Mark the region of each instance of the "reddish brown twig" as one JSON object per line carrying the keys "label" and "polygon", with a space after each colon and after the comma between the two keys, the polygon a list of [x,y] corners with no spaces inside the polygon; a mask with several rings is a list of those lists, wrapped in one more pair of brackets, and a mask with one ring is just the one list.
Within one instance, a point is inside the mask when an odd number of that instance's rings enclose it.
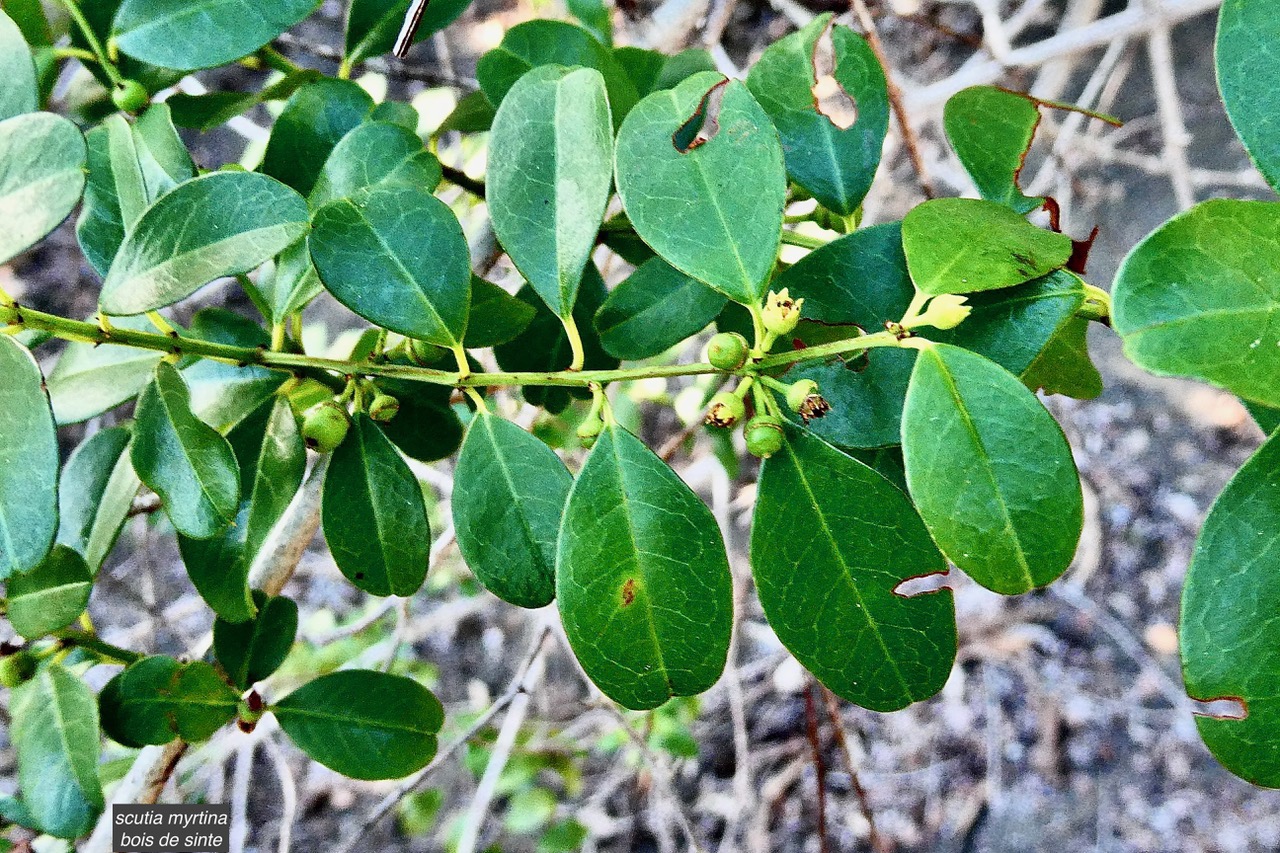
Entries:
{"label": "reddish brown twig", "polygon": [[816,775],[817,797],[817,829],[821,853],[829,853],[829,844],[827,835],[826,812],[826,765],[820,740],[820,723],[815,706],[814,693],[819,687],[809,678],[805,691],[805,704],[808,740],[810,744]]}
{"label": "reddish brown twig", "polygon": [[868,824],[868,833],[870,846],[875,853],[892,853],[894,847],[888,839],[880,835],[875,822],[874,814],[867,793],[860,780],[854,760],[854,756],[846,735],[842,716],[839,709],[837,697],[827,688],[822,686],[827,711],[832,723],[834,736],[841,751],[845,755],[852,786],[864,818]]}

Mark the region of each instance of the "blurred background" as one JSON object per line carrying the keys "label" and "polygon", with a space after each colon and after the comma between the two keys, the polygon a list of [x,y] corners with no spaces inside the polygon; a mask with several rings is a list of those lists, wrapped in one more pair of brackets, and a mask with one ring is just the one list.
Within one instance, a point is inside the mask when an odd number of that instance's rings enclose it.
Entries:
{"label": "blurred background", "polygon": [[[754,494],[755,465],[730,463],[695,426],[699,413],[680,381],[649,380],[625,390],[634,423],[711,506],[726,533],[742,604],[730,670],[712,691],[649,714],[620,714],[588,688],[557,631],[554,612],[525,612],[499,602],[478,587],[456,554],[448,521],[451,462],[417,467],[433,500],[433,567],[425,589],[410,600],[368,598],[344,581],[318,540],[285,591],[303,607],[299,644],[272,688],[280,695],[302,674],[353,663],[413,674],[433,687],[450,713],[441,744],[450,743],[514,685],[528,689],[413,790],[347,780],[303,758],[268,722],[249,735],[229,730],[184,755],[161,800],[233,803],[233,851],[332,849],[349,838],[358,850],[661,851],[695,849],[726,851],[1263,851],[1280,847],[1280,793],[1259,790],[1221,770],[1200,742],[1178,672],[1176,629],[1179,593],[1199,523],[1226,481],[1262,438],[1234,397],[1198,384],[1153,378],[1126,362],[1114,334],[1095,325],[1090,342],[1106,388],[1097,400],[1046,399],[1070,438],[1085,483],[1087,522],[1077,562],[1051,589],[1011,599],[998,597],[953,574],[960,632],[960,659],[940,696],[888,716],[830,702],[774,639],[750,591],[745,552]],[[889,222],[923,199],[921,176],[940,195],[973,194],[967,177],[945,145],[939,123],[945,98],[968,85],[993,83],[1117,115],[1123,128],[1049,109],[1021,179],[1029,195],[1052,194],[1062,206],[1064,230],[1081,239],[1099,227],[1086,278],[1106,290],[1125,252],[1170,215],[1209,197],[1267,198],[1217,100],[1213,67],[1215,0],[856,0],[852,10],[837,0],[621,0],[608,13],[616,44],[706,49],[722,72],[739,76],[774,41],[827,10],[862,33],[872,23],[892,66],[924,162],[914,169],[895,124],[863,221]],[[102,574],[89,610],[107,641],[177,655],[199,647],[212,619],[185,576],[171,534],[142,504]],[[414,49],[407,61],[373,60],[355,74],[375,96],[411,101],[429,136],[475,84],[475,62],[513,24],[534,17],[569,17],[558,1],[476,0],[459,21]],[[84,262],[70,226],[0,270],[0,283],[24,303],[78,317],[92,313],[100,283]],[[224,129],[184,135],[199,166],[257,162],[273,116],[260,105]],[[330,1],[276,45],[297,64],[334,72],[345,4]],[[481,203],[455,189],[441,189],[459,213],[489,278],[514,290],[519,279],[496,255]],[[324,297],[307,314],[309,342],[340,349],[354,318]],[[480,178],[484,172],[484,135],[439,135],[440,160]],[[504,411],[556,444],[572,434],[571,420],[539,413],[512,396]],[[180,84],[187,92],[260,86],[267,73],[236,69],[200,73]],[[202,304],[250,310],[234,288],[214,286],[177,309],[180,322]],[[57,96],[71,104],[94,84],[83,70],[62,79]],[[106,773],[117,779],[135,764],[135,753],[111,745]],[[0,790],[13,787],[12,755],[0,752]],[[598,257],[610,282],[626,274],[625,263]],[[91,679],[99,687],[114,671],[101,666]]]}

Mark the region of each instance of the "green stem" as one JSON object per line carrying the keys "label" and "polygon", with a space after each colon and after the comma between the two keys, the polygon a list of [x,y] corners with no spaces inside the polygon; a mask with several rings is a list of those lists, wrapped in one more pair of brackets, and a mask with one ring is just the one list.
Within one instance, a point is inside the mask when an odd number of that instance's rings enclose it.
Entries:
{"label": "green stem", "polygon": [[286,75],[298,73],[305,70],[282,54],[269,44],[259,50],[258,54],[267,66]]}
{"label": "green stem", "polygon": [[827,245],[829,241],[825,239],[806,235],[793,231],[784,230],[782,233],[781,242],[785,244],[797,246],[810,249],[817,249]]}
{"label": "green stem", "polygon": [[486,197],[486,187],[484,182],[472,178],[461,170],[441,163],[441,169],[443,178],[482,199]]}
{"label": "green stem", "polygon": [[80,9],[77,0],[62,0],[62,4],[67,10],[81,32],[95,57],[112,83],[117,86],[124,81],[118,70],[110,60],[100,41]]}
{"label": "green stem", "polygon": [[[379,363],[359,363],[286,352],[273,352],[264,347],[243,347],[181,336],[177,337],[65,318],[17,305],[0,306],[0,326],[10,325],[47,332],[54,337],[97,345],[110,344],[161,352],[174,356],[194,355],[240,366],[255,366],[295,374],[315,372],[339,375],[379,376],[456,387],[487,388],[525,386],[590,387],[593,383],[606,384],[619,381],[728,373],[707,363],[654,365],[602,370],[474,373],[452,372],[410,365]],[[766,370],[800,361],[823,358],[874,347],[899,345],[898,339],[885,331],[856,338],[765,357],[750,369]]]}
{"label": "green stem", "polygon": [[572,357],[571,363],[568,369],[572,372],[581,372],[585,364],[585,351],[581,336],[574,317],[570,314],[561,319],[564,328],[571,347]]}
{"label": "green stem", "polygon": [[144,654],[132,651],[106,642],[94,635],[77,632],[63,632],[54,635],[63,647],[78,647],[123,664],[128,665],[144,658]]}
{"label": "green stem", "polygon": [[90,62],[99,63],[99,57],[91,51],[83,49],[71,47],[57,47],[53,49],[53,56],[57,59],[76,59],[86,62]]}

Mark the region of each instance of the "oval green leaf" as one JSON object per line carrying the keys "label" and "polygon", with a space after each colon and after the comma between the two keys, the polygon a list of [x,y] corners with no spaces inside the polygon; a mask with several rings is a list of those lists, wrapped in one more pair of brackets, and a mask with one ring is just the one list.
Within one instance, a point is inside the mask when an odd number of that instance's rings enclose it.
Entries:
{"label": "oval green leaf", "polygon": [[993,86],[973,86],[956,93],[947,102],[944,109],[944,129],[953,149],[983,198],[1006,205],[1021,214],[1027,214],[1044,204],[1044,198],[1025,196],[1019,187],[1018,179],[1041,118],[1038,101],[1030,96]]}
{"label": "oval green leaf", "polygon": [[411,129],[385,121],[368,121],[345,135],[330,154],[308,198],[311,208],[317,209],[336,199],[354,197],[359,190],[385,182],[405,183],[430,192],[441,182],[441,167],[435,156],[424,148],[422,141]]}
{"label": "oval green leaf", "polygon": [[374,780],[402,778],[424,767],[436,754],[438,733],[443,722],[443,708],[432,693],[408,677],[364,670],[342,670],[313,680],[271,707],[282,729],[311,758],[351,779]]}
{"label": "oval green leaf", "polygon": [[724,543],[713,515],[687,485],[637,438],[613,423],[600,435],[571,490],[560,531],[556,567],[556,593],[566,635],[587,676],[610,698],[633,711],[655,708],[675,696],[695,695],[709,689],[719,678],[726,662],[732,622],[732,585]]}
{"label": "oval green leaf", "polygon": [[130,449],[133,466],[141,480],[160,496],[169,519],[180,533],[193,538],[210,538],[232,522],[238,511],[240,485],[235,456],[227,440],[192,414],[188,389],[181,376],[172,365],[162,361],[157,367],[154,379],[140,395],[136,412],[135,437]]}
{"label": "oval green leaf", "polygon": [[957,639],[951,590],[906,597],[894,591],[906,579],[945,572],[948,567],[906,496],[880,474],[803,430],[789,429],[782,450],[767,459],[762,469],[751,537],[751,564],[759,598],[772,628],[789,651],[834,693],[858,705],[878,711],[894,711],[938,693],[949,677],[956,653]]}
{"label": "oval green leaf", "polygon": [[35,569],[48,554],[58,529],[58,475],[59,459],[56,429],[40,370],[30,353],[9,336],[0,335],[0,375],[5,379],[0,385],[0,580]]}
{"label": "oval green leaf", "polygon": [[36,72],[31,50],[19,27],[4,10],[0,8],[0,79],[6,82],[0,93],[0,121],[16,116],[34,112],[39,109],[39,91],[37,87]]}
{"label": "oval green leaf", "polygon": [[493,347],[513,340],[530,325],[535,315],[534,308],[510,294],[501,287],[486,280],[473,275],[471,300],[464,342],[468,348],[480,348]]}
{"label": "oval green leaf", "polygon": [[1050,583],[1066,570],[1073,558],[1083,526],[1083,499],[1078,473],[1062,430],[1035,396],[1015,376],[981,356],[947,343],[924,347],[917,358],[903,412],[902,439],[907,480],[912,498],[942,553],[979,584],[1001,594],[1018,594]]}
{"label": "oval green leaf", "polygon": [[317,211],[308,243],[313,261],[326,288],[337,300],[361,316],[382,327],[444,347],[451,347],[463,340],[469,307],[471,275],[468,246],[459,222],[448,206],[431,194],[431,189],[386,183],[362,191],[353,199],[336,200]]}
{"label": "oval green leaf", "polygon": [[1209,512],[1194,551],[1183,591],[1179,636],[1183,672],[1188,694],[1196,700],[1237,699],[1244,705],[1244,719],[1196,716],[1197,726],[1208,748],[1229,770],[1255,784],[1280,788],[1280,698],[1272,686],[1280,675],[1280,646],[1276,641],[1274,615],[1280,607],[1280,542],[1274,535],[1276,520],[1280,515],[1280,438],[1272,436],[1236,474]]}
{"label": "oval green leaf", "polygon": [[[64,349],[48,378],[48,388],[54,415],[59,425],[79,423],[102,414],[134,398],[150,379],[165,353],[123,346],[71,342]],[[154,332],[154,326],[145,318],[125,317],[112,321],[113,325],[132,330]]]}
{"label": "oval green leaf", "polygon": [[1250,156],[1270,185],[1280,193],[1280,98],[1273,83],[1280,77],[1280,56],[1274,48],[1280,41],[1280,21],[1270,4],[1256,0],[1224,0],[1220,13],[1215,54],[1219,89],[1230,121]]}
{"label": "oval green leaf", "polygon": [[28,573],[14,576],[7,583],[8,610],[6,615],[16,632],[28,640],[37,639],[71,624],[84,610],[89,600],[93,577],[83,557],[77,552],[65,546],[57,545],[39,566]]}
{"label": "oval green leaf", "polygon": [[214,173],[189,180],[163,196],[142,215],[119,249],[104,283],[99,305],[106,313],[116,315],[139,314],[178,302],[216,278],[251,271],[306,234],[308,214],[305,201],[289,188],[268,177],[253,173],[229,171]]}
{"label": "oval green leaf", "polygon": [[511,422],[483,411],[477,414],[469,426],[458,459],[451,507],[459,549],[468,566],[489,591],[509,603],[532,608],[547,605],[555,596],[555,554],[559,527],[573,479],[558,456],[543,442]]}
{"label": "oval green leaf", "polygon": [[1144,368],[1162,374],[1201,378],[1252,401],[1280,406],[1280,337],[1274,322],[1280,315],[1280,204],[1222,199],[1205,202],[1169,220],[1134,248],[1122,263],[1114,287],[1113,324],[1124,340],[1126,355]]}
{"label": "oval green leaf", "polygon": [[[746,84],[780,133],[788,171],[793,180],[829,210],[847,217],[857,210],[870,187],[880,161],[889,120],[889,104],[884,71],[864,39],[845,26],[832,26],[830,14],[817,16],[809,25],[769,46],[751,70]],[[830,105],[814,96],[820,80],[829,88],[834,81],[836,91]]]}
{"label": "oval green leaf", "polygon": [[559,317],[569,316],[576,300],[578,286],[596,240],[610,194],[613,168],[613,132],[604,79],[598,71],[589,68],[567,69],[561,66],[543,66],[527,73],[511,89],[497,111],[491,135],[486,197],[496,236],[522,274]]}
{"label": "oval green leaf", "polygon": [[92,692],[81,680],[56,663],[49,663],[41,667],[34,679],[13,690],[11,703],[12,724],[9,735],[17,755],[18,783],[23,803],[39,830],[58,838],[73,839],[90,832],[104,807],[104,799],[97,771],[100,749],[98,712]]}
{"label": "oval green leaf", "polygon": [[703,283],[680,272],[659,258],[653,258],[643,264],[614,288],[596,313],[594,322],[604,349],[619,359],[636,360],[657,356],[708,326],[725,307],[726,298]]}
{"label": "oval green leaf", "polygon": [[30,113],[0,121],[0,220],[6,224],[0,232],[0,263],[4,263],[38,242],[55,229],[71,212],[79,202],[85,186],[86,143],[79,129],[67,119],[48,113]]}
{"label": "oval green leaf", "polygon": [[[709,71],[692,76],[673,89],[650,94],[630,113],[618,134],[616,157],[617,186],[630,219],[640,237],[673,266],[738,302],[751,305],[760,301],[780,245],[787,182],[780,139],[769,118],[744,85]],[[707,134],[710,140],[694,146],[676,137],[689,129]]]}
{"label": "oval green leaf", "polygon": [[322,500],[322,525],[331,552],[341,572],[359,588],[374,595],[412,595],[423,584],[429,564],[430,531],[422,489],[411,469],[373,420],[361,412],[355,416],[347,438],[333,453],[325,479]]}
{"label": "oval green leaf", "polygon": [[154,65],[185,71],[210,68],[231,62],[257,50],[311,14],[319,4],[319,0],[274,0],[264,3],[247,0],[124,0],[114,18],[114,41],[121,51],[137,59]]}
{"label": "oval green leaf", "polygon": [[366,120],[375,107],[372,97],[353,81],[326,78],[303,86],[291,95],[273,128],[263,159],[262,171],[305,195],[310,195],[329,155],[344,136]]}
{"label": "oval green leaf", "polygon": [[209,663],[200,660],[184,664],[170,657],[152,656],[133,663],[110,680],[98,695],[103,731],[114,740],[126,746],[160,745],[178,739],[191,743],[205,740],[236,717],[240,694],[223,680]]}
{"label": "oval green leaf", "polygon": [[215,619],[213,630],[213,645],[215,656],[235,685],[246,690],[255,683],[264,680],[276,671],[286,658],[295,640],[298,623],[298,608],[294,601],[283,596],[269,597],[256,589],[252,595],[257,614],[247,622],[233,623],[220,618]]}
{"label": "oval green leaf", "polygon": [[916,287],[927,294],[968,293],[1009,287],[1040,277],[1065,266],[1071,255],[1073,244],[1069,236],[1035,227],[1021,215],[1002,204],[978,199],[947,198],[926,201],[908,213],[903,222],[903,245],[911,275]]}
{"label": "oval green leaf", "polygon": [[133,469],[127,449],[132,435],[130,428],[116,427],[99,431],[80,445],[65,464],[59,481],[59,523],[57,543],[74,549],[82,555],[91,573],[96,574],[119,535],[141,483]]}

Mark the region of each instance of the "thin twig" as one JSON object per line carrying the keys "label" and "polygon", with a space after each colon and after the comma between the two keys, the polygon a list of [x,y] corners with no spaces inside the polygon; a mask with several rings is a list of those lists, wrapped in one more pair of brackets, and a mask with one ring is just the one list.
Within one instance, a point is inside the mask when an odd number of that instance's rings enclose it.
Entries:
{"label": "thin twig", "polygon": [[850,743],[839,707],[837,697],[827,688],[823,686],[824,699],[837,744],[844,755],[852,786],[862,814],[868,825],[868,834],[870,846],[875,853],[892,853],[893,845],[891,841],[880,834],[875,821],[874,811],[858,773],[858,761]]}
{"label": "thin twig", "polygon": [[364,844],[368,832],[406,796],[417,788],[432,775],[459,750],[489,724],[492,719],[512,702],[517,696],[526,691],[529,674],[542,655],[551,630],[551,625],[544,625],[539,631],[537,637],[506,690],[460,735],[439,751],[429,764],[415,775],[404,781],[371,810],[356,830],[332,852],[349,853]]}
{"label": "thin twig", "polygon": [[257,744],[257,738],[251,737],[241,743],[235,754],[231,801],[231,823],[228,835],[228,844],[230,853],[244,853],[249,832],[248,821],[248,801],[254,755]]}
{"label": "thin twig", "polygon": [[175,740],[164,746],[162,751],[151,770],[146,776],[143,788],[137,799],[139,804],[155,804],[158,800],[175,770],[178,763],[188,749],[188,745],[185,741]]}
{"label": "thin twig", "polygon": [[816,687],[811,676],[806,679],[805,692],[805,706],[806,730],[816,777],[816,822],[820,853],[829,853],[829,840],[827,834],[826,809],[826,766],[820,739],[820,727],[814,697]]}
{"label": "thin twig", "polygon": [[895,78],[894,72],[872,16],[864,0],[851,0],[851,7],[865,32],[867,42],[882,68],[886,81],[887,92],[893,111],[896,115],[904,145],[914,168],[922,191],[926,198],[931,199],[936,195],[920,147],[919,138],[908,117],[902,92]]}
{"label": "thin twig", "polygon": [[1175,64],[1171,48],[1170,26],[1165,20],[1159,3],[1154,0],[1146,0],[1145,5],[1154,23],[1148,37],[1148,51],[1164,145],[1161,159],[1167,163],[1170,181],[1179,210],[1186,210],[1196,202],[1187,155],[1190,136],[1186,128],[1175,75]]}
{"label": "thin twig", "polygon": [[264,738],[263,743],[275,766],[281,789],[281,802],[279,828],[278,853],[290,853],[292,833],[297,812],[298,798],[297,786],[286,756],[277,742],[272,738]]}
{"label": "thin twig", "polygon": [[250,585],[272,596],[278,595],[292,576],[319,528],[321,497],[328,457],[321,457],[314,465],[306,480],[287,508],[283,516],[271,531],[250,568]]}

